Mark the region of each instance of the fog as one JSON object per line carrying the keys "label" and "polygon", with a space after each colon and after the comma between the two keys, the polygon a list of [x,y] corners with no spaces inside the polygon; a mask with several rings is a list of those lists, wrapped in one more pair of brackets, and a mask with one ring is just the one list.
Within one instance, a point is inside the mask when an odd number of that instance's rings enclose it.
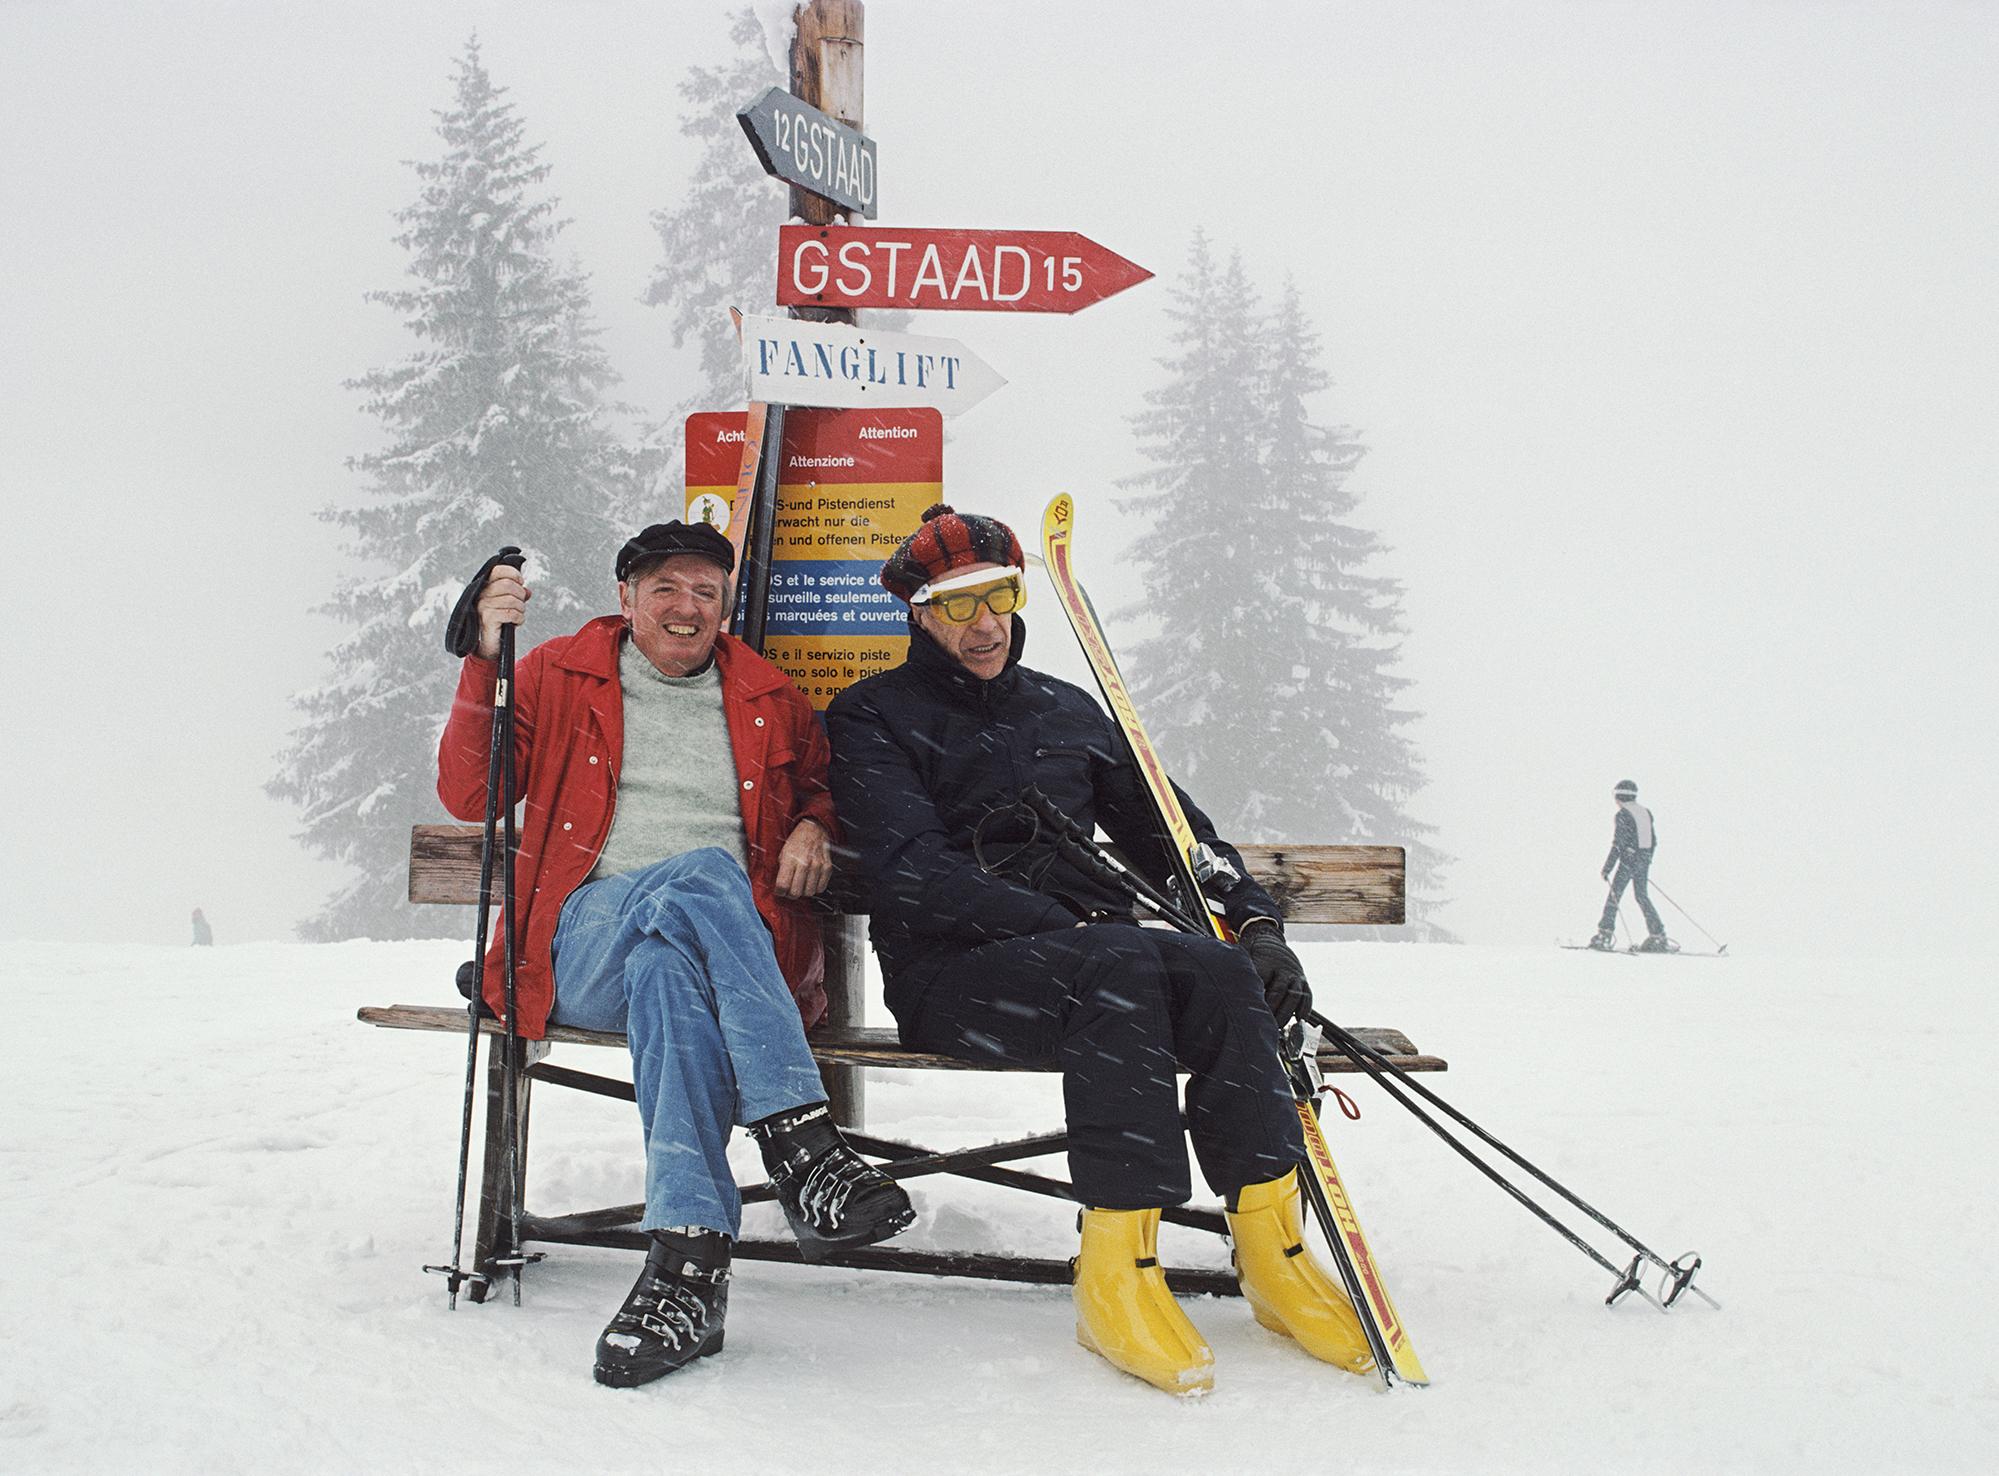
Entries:
{"label": "fog", "polygon": [[[1431,784],[1411,805],[1453,857],[1445,923],[1473,942],[1544,943],[1593,924],[1616,779],[1637,778],[1662,832],[1656,880],[1736,950],[1987,950],[1998,814],[1987,769],[1999,355],[1999,11],[1980,4],[948,4],[874,0],[867,7],[867,130],[879,143],[883,222],[1079,230],[1160,276],[1071,319],[929,313],[913,329],[962,339],[1010,382],[950,428],[948,495],[1028,527],[1055,491],[1079,497],[1079,562],[1105,609],[1118,602],[1123,524],[1108,495],[1138,465],[1126,419],[1161,375],[1167,293],[1198,225],[1269,294],[1296,280],[1336,381],[1321,408],[1372,447],[1354,483],[1406,589],[1404,665]],[[409,349],[395,316],[362,296],[402,280],[392,214],[411,199],[454,58],[472,31],[545,155],[629,401],[660,415],[682,395],[691,364],[640,297],[660,250],[648,220],[692,167],[674,84],[728,54],[723,4],[7,3],[0,21],[0,488],[6,504],[3,937],[182,941],[199,905],[223,944],[285,936],[339,878],[294,843],[295,816],[261,792],[293,722],[286,695],[321,678],[334,627],[311,612],[346,567],[316,509],[361,495],[342,462],[377,443],[344,380]],[[1080,675],[1043,604],[1028,661]]]}

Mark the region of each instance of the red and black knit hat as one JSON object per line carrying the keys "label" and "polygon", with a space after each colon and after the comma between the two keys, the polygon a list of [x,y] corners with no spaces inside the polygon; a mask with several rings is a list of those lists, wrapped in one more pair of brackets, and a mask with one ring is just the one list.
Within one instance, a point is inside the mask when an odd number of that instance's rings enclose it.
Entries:
{"label": "red and black knit hat", "polygon": [[1011,529],[994,518],[959,513],[941,502],[924,511],[920,528],[904,539],[879,572],[881,586],[906,603],[925,584],[933,583],[960,569],[983,562],[1022,568],[1024,561],[1022,547]]}

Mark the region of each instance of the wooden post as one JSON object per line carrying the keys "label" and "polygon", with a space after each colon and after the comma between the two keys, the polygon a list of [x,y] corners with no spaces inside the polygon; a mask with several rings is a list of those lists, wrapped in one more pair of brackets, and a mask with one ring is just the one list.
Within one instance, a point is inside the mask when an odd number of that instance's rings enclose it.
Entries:
{"label": "wooden post", "polygon": [[[789,88],[794,96],[856,130],[863,131],[864,7],[860,0],[810,0],[796,8]],[[858,1026],[864,1023],[866,939],[864,926],[857,917],[829,918],[823,928],[826,950],[827,1025]],[[821,1068],[833,1117],[840,1126],[858,1129],[865,1126],[864,1073],[859,1067],[826,1065]],[[794,187],[790,192],[791,214],[811,224],[845,223],[845,216],[823,197]],[[815,321],[859,323],[854,310],[801,307],[790,309],[792,316]],[[772,419],[779,422],[767,432],[767,456],[782,456],[781,407],[772,406]]]}
{"label": "wooden post", "polygon": [[[864,132],[863,94],[864,8],[860,0],[811,0],[797,7],[791,61],[790,91],[798,98],[852,128]],[[790,192],[791,214],[810,225],[847,224],[847,217],[829,200],[794,186]],[[790,310],[794,317],[814,321],[858,324],[858,314],[852,309],[797,307]]]}

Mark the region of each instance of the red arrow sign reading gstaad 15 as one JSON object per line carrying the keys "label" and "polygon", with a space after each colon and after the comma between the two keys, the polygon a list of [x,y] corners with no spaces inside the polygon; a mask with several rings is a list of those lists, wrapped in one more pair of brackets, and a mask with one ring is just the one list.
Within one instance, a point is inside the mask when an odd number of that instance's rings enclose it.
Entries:
{"label": "red arrow sign reading gstaad 15", "polygon": [[1071,313],[1150,278],[1153,274],[1075,232],[929,229],[787,225],[779,229],[777,304],[789,306]]}

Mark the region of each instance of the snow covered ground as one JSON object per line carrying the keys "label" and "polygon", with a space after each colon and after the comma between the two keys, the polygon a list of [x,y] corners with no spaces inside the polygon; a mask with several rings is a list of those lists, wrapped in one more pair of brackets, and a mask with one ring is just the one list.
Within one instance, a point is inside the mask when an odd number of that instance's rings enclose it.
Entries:
{"label": "snow covered ground", "polygon": [[[524,1305],[446,1306],[441,1284],[418,1267],[445,1254],[462,1052],[455,1038],[376,1031],[353,1020],[360,1004],[447,1001],[458,945],[251,945],[205,949],[0,944],[14,1044],[0,1082],[0,1471],[457,1471],[506,1465],[524,1471],[1438,1471],[1987,1471],[1999,1464],[1999,1344],[1989,1266],[1995,1017],[1990,960],[1655,959],[1464,947],[1316,945],[1307,949],[1328,1013],[1348,1024],[1396,1025],[1453,1065],[1436,1083],[1461,1107],[1669,1256],[1696,1247],[1723,1312],[1600,1306],[1608,1280],[1361,1081],[1362,1122],[1333,1121],[1332,1141],[1434,1387],[1389,1393],[1313,1362],[1255,1326],[1236,1299],[1189,1304],[1219,1357],[1216,1393],[1182,1405],[1118,1375],[1073,1344],[1067,1291],[748,1264],[738,1270],[725,1355],[638,1392],[600,1390],[588,1376],[594,1337],[635,1274],[631,1255],[560,1248],[528,1273]],[[629,1105],[548,1090],[537,1101],[530,1203],[545,1212],[639,1198],[637,1130]],[[869,1082],[870,1126],[886,1134],[969,1144],[1057,1122],[1052,1082],[888,1072]],[[904,1243],[1070,1254],[1073,1222],[1058,1204],[925,1181],[914,1190],[924,1218]],[[1219,1242],[1169,1232],[1169,1258],[1223,1264]],[[555,1058],[604,1069],[608,1052],[558,1048]]]}

